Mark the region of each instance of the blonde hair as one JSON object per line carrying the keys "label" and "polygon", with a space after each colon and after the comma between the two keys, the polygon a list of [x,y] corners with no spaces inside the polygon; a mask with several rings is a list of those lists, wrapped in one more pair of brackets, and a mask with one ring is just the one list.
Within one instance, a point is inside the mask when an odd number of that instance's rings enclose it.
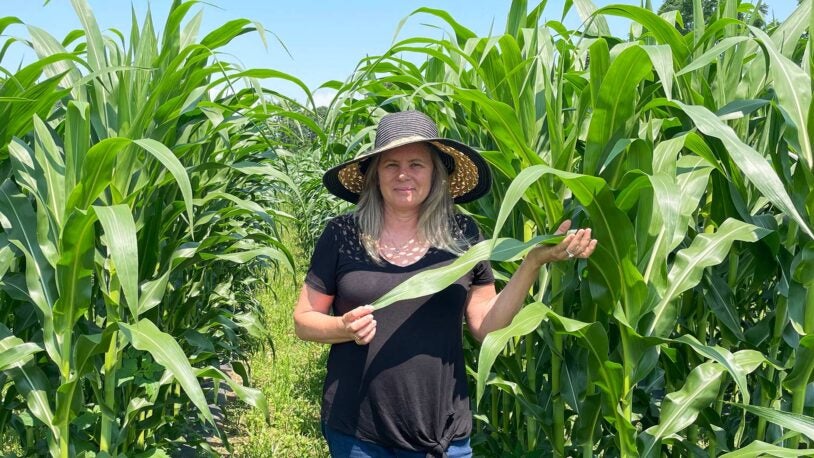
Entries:
{"label": "blonde hair", "polygon": [[[432,181],[430,191],[420,207],[417,235],[433,247],[458,255],[462,254],[469,245],[454,219],[454,203],[448,189],[448,173],[436,150],[430,146],[430,154],[433,165]],[[383,262],[378,250],[378,244],[384,225],[384,201],[378,185],[378,174],[377,167],[381,155],[377,155],[371,158],[364,176],[364,181],[357,206],[354,213],[360,232],[361,241],[368,255],[379,265]]]}

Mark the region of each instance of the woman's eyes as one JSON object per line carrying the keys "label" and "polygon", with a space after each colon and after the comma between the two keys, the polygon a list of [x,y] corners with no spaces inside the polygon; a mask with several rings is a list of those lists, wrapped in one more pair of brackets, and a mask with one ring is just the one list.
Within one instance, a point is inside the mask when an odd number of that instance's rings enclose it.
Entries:
{"label": "woman's eyes", "polygon": [[[386,168],[395,169],[400,168],[399,164],[395,163],[389,163],[385,165]],[[408,164],[412,168],[423,168],[425,164],[417,162],[415,163]]]}

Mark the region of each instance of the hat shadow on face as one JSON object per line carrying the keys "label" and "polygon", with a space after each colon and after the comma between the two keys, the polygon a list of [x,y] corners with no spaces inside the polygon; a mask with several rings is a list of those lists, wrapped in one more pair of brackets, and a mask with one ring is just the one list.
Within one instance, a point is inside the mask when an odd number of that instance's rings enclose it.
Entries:
{"label": "hat shadow on face", "polygon": [[[437,156],[443,165],[448,175],[452,174],[455,169],[455,162],[450,155],[442,153],[436,146],[431,143],[427,142],[429,148],[431,153]],[[366,175],[369,168],[373,161],[373,157],[367,157],[358,162],[358,166],[360,173],[364,176]]]}

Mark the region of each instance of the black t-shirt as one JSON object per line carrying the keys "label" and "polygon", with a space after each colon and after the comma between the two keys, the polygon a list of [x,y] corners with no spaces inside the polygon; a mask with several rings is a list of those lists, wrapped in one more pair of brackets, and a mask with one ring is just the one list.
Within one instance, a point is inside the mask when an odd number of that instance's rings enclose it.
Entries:
{"label": "black t-shirt", "polygon": [[[322,418],[332,429],[389,447],[428,452],[428,456],[441,456],[450,442],[468,437],[471,432],[472,423],[462,344],[462,323],[470,286],[494,283],[493,271],[487,262],[482,262],[455,283],[435,294],[421,298],[397,302],[373,313],[377,323],[376,334],[369,345],[359,346],[354,341],[331,345],[323,394]],[[339,316],[359,306],[369,304],[408,278],[419,272],[449,264],[457,257],[452,253],[431,247],[422,259],[411,265],[403,267],[384,262],[381,266],[373,262],[364,249],[354,217],[350,214],[331,219],[317,243],[305,281],[313,289],[334,297],[332,313]],[[473,244],[482,239],[473,219],[457,214],[455,220],[460,230],[454,236],[464,238]]]}

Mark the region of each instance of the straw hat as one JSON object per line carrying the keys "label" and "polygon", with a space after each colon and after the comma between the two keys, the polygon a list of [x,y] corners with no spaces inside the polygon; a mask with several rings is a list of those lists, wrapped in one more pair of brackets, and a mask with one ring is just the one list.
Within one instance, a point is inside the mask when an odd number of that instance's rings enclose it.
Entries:
{"label": "straw hat", "polygon": [[473,201],[489,192],[491,185],[491,172],[485,160],[472,148],[455,140],[439,137],[437,126],[431,118],[418,111],[403,111],[385,115],[379,122],[376,134],[374,148],[360,153],[355,158],[330,169],[323,175],[323,183],[332,194],[352,203],[357,203],[364,181],[364,175],[372,157],[383,152],[408,144],[423,142],[429,144],[438,153],[448,172],[449,191],[455,203],[463,203]]}

